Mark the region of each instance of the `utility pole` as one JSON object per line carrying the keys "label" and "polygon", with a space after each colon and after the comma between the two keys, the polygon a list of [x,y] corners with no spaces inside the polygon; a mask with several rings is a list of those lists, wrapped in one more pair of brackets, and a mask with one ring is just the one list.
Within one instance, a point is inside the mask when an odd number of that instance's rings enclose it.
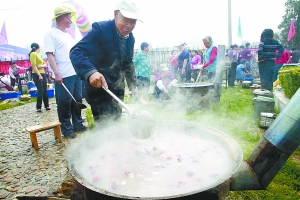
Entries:
{"label": "utility pole", "polygon": [[231,20],[232,22],[231,17],[231,0],[228,0],[228,49],[232,43],[232,27]]}

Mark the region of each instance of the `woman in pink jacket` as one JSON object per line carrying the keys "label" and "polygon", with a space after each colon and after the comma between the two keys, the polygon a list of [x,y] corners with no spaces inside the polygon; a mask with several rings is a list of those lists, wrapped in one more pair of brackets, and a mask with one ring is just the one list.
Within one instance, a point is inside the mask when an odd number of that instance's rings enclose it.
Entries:
{"label": "woman in pink jacket", "polygon": [[290,55],[287,49],[285,48],[280,58],[276,58],[275,61],[275,65],[273,75],[272,81],[275,82],[277,79],[278,73],[280,69],[283,65],[283,64],[287,64],[289,61],[289,59]]}

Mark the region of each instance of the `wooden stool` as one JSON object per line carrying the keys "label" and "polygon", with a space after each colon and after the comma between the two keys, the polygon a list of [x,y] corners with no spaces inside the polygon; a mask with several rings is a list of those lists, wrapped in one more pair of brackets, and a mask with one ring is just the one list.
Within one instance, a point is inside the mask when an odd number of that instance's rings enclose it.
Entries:
{"label": "wooden stool", "polygon": [[36,149],[38,149],[38,143],[36,135],[36,133],[41,131],[48,130],[52,128],[53,128],[54,132],[54,136],[56,140],[57,138],[59,142],[63,142],[62,141],[61,135],[60,128],[61,123],[58,121],[54,122],[50,122],[43,124],[38,125],[30,127],[28,127],[25,129],[29,132],[31,141],[32,142],[32,146]]}

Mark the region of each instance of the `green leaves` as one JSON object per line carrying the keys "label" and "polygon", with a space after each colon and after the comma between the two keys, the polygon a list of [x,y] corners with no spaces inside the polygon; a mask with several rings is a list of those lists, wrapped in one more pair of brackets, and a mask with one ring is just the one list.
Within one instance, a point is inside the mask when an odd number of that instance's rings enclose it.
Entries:
{"label": "green leaves", "polygon": [[[282,20],[278,27],[280,29],[280,33],[277,35],[276,40],[277,38],[280,42],[282,44],[285,46],[292,47],[296,47],[298,50],[300,47],[300,20],[299,16],[300,12],[300,1],[296,0],[287,0],[287,1],[285,5],[285,15],[284,15]],[[288,43],[287,38],[289,32],[290,26],[292,19],[296,20],[295,21],[296,34]]]}
{"label": "green leaves", "polygon": [[291,98],[296,92],[300,86],[300,73],[299,71],[300,67],[286,67],[281,70],[278,72],[287,71],[291,71],[287,73],[279,73],[278,78],[279,76],[280,83],[284,93],[286,97]]}

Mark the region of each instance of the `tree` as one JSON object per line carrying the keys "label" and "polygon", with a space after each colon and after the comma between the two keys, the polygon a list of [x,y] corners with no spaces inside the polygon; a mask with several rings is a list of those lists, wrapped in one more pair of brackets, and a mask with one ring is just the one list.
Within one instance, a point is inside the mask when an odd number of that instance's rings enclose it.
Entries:
{"label": "tree", "polygon": [[[299,18],[300,12],[300,1],[298,0],[288,0],[285,4],[285,14],[282,21],[279,25],[278,27],[279,31],[278,35],[276,35],[276,39],[278,39],[283,45],[289,47],[287,48],[294,47],[298,49],[300,48],[300,16]],[[294,19],[296,34],[290,41],[287,41],[287,39],[292,19]]]}

